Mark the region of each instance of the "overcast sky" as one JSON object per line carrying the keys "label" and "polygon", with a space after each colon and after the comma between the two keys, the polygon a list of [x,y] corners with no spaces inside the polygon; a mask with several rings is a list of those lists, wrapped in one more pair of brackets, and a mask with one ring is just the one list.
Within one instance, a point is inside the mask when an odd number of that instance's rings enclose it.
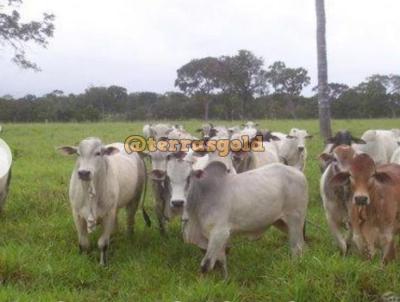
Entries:
{"label": "overcast sky", "polygon": [[[118,85],[126,87],[130,91],[149,91],[162,92],[174,90],[176,70],[191,59],[209,56],[232,55],[240,49],[247,49],[264,58],[266,67],[276,60],[281,60],[291,67],[304,67],[309,71],[314,87],[316,80],[315,0],[119,0],[25,0],[21,10],[26,19],[39,18],[42,12],[53,12],[56,16],[56,26],[55,37],[50,42],[48,50],[30,46],[30,57],[44,70],[39,73],[20,69],[10,62],[10,52],[0,48],[0,95],[10,94],[19,97],[30,93],[40,95],[59,89],[67,93],[78,93],[93,85]],[[372,73],[399,73],[400,61],[400,0],[326,0],[329,81],[355,85]]]}

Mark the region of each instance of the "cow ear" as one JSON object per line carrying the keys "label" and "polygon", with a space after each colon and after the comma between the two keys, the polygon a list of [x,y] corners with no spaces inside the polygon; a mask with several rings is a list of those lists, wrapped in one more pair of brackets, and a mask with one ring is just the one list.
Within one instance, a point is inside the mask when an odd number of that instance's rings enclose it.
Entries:
{"label": "cow ear", "polygon": [[334,144],[336,142],[336,138],[335,137],[331,137],[326,140],[326,144]]}
{"label": "cow ear", "polygon": [[395,183],[395,182],[391,176],[388,173],[384,172],[377,172],[374,174],[374,178],[380,183],[390,185],[394,185]]}
{"label": "cow ear", "polygon": [[143,159],[147,157],[150,157],[150,155],[148,151],[137,151],[138,155]]}
{"label": "cow ear", "polygon": [[291,139],[293,139],[295,137],[291,135],[287,135],[286,138]]}
{"label": "cow ear", "polygon": [[204,170],[200,169],[196,170],[195,169],[192,173],[192,174],[195,178],[200,179],[204,178],[206,176],[206,172]]}
{"label": "cow ear", "polygon": [[321,153],[323,154],[320,154],[318,158],[324,162],[329,163],[334,159],[332,158],[334,158],[332,154],[325,153]]}
{"label": "cow ear", "polygon": [[120,152],[121,151],[117,148],[112,146],[108,146],[110,147],[104,148],[102,150],[102,154],[105,155],[112,155]]}
{"label": "cow ear", "polygon": [[352,137],[352,141],[357,144],[366,144],[366,143],[363,139],[357,138]]}
{"label": "cow ear", "polygon": [[329,181],[330,184],[336,187],[338,186],[342,186],[346,184],[349,180],[350,174],[347,172],[339,172],[339,173],[333,176]]}
{"label": "cow ear", "polygon": [[78,147],[70,146],[62,146],[55,149],[61,154],[64,155],[68,155],[77,154],[78,149],[76,148]]}
{"label": "cow ear", "polygon": [[274,141],[279,141],[282,140],[278,137],[274,135],[271,135],[270,139]]}

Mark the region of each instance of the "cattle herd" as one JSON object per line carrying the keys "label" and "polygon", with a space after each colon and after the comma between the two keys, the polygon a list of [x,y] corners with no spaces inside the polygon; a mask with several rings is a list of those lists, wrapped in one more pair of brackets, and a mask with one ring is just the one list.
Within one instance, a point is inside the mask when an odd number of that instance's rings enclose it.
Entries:
{"label": "cattle herd", "polygon": [[[301,256],[304,247],[306,218],[308,202],[308,184],[304,173],[307,157],[306,141],[312,137],[306,130],[294,128],[287,134],[258,129],[258,125],[251,121],[241,126],[228,127],[205,124],[199,130],[198,139],[178,125],[150,124],[143,126],[143,136],[157,141],[184,140],[196,140],[206,144],[212,140],[244,141],[245,137],[252,141],[262,136],[262,150],[232,150],[226,155],[222,155],[215,150],[185,150],[180,146],[174,151],[163,150],[131,152],[124,143],[103,144],[100,139],[91,137],[82,140],[78,146],[64,146],[57,148],[60,153],[77,157],[70,181],[69,196],[81,252],[89,249],[89,234],[101,223],[102,229],[98,242],[100,253],[100,264],[107,265],[107,252],[110,242],[110,237],[117,224],[118,209],[124,207],[127,212],[127,233],[133,233],[136,210],[141,207],[146,224],[150,226],[150,219],[145,210],[144,205],[148,175],[152,186],[159,229],[162,235],[167,234],[167,223],[176,217],[180,219],[184,242],[196,245],[205,253],[200,265],[202,273],[208,272],[218,264],[227,278],[226,254],[230,247],[230,239],[237,234],[242,234],[253,240],[260,238],[271,225],[288,235],[290,251],[294,257]],[[326,141],[326,145],[319,158],[322,175],[320,181],[320,192],[329,228],[341,252],[346,255],[352,245],[364,258],[371,259],[379,250],[384,264],[395,258],[395,235],[399,232],[400,212],[400,129],[386,130],[368,130],[359,138],[354,138],[348,130],[341,130]],[[11,177],[11,152],[6,143],[0,139],[0,207],[3,207]],[[151,170],[147,172],[145,163],[146,157],[151,164]]]}

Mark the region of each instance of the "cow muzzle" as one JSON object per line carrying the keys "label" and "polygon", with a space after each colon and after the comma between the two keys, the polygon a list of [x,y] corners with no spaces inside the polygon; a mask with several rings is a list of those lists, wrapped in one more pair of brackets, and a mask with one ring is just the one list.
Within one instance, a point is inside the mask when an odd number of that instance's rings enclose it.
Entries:
{"label": "cow muzzle", "polygon": [[303,147],[305,146],[298,146],[298,150],[299,152],[303,152],[305,148]]}
{"label": "cow muzzle", "polygon": [[151,179],[155,180],[160,181],[164,180],[166,175],[166,172],[161,170],[152,170],[150,174]]}
{"label": "cow muzzle", "polygon": [[183,207],[184,203],[184,201],[182,200],[173,200],[172,199],[171,204],[174,208],[179,208]]}
{"label": "cow muzzle", "polygon": [[78,172],[78,176],[80,180],[86,181],[90,181],[91,179],[91,172],[87,170],[79,170]]}
{"label": "cow muzzle", "polygon": [[365,206],[369,204],[369,200],[368,196],[355,196],[354,199],[355,204],[359,206]]}

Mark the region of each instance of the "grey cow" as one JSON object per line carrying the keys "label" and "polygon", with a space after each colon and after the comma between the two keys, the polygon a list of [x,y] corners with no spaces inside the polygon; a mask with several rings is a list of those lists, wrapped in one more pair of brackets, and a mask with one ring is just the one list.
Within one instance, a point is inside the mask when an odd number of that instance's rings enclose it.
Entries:
{"label": "grey cow", "polygon": [[226,249],[231,235],[243,234],[253,239],[259,239],[270,225],[274,225],[288,232],[291,251],[294,256],[300,255],[303,249],[304,241],[303,231],[308,201],[308,186],[305,176],[297,169],[280,164],[273,164],[243,173],[234,175],[228,173],[226,166],[220,162],[212,162],[203,170],[188,171],[187,177],[189,185],[185,210],[187,217],[184,227],[184,238],[185,242],[194,244],[207,251],[201,262],[201,272],[207,272],[213,269],[218,260],[223,266],[225,278],[227,277]]}
{"label": "grey cow", "polygon": [[[107,251],[110,241],[110,236],[116,226],[118,208],[126,207],[127,213],[127,220],[128,232],[133,232],[135,216],[145,184],[145,170],[144,163],[136,153],[135,157],[119,154],[120,150],[114,146],[104,146],[99,138],[88,138],[81,141],[78,147],[66,146],[57,149],[64,155],[78,154],[78,158],[70,179],[69,196],[75,225],[78,233],[80,251],[87,251],[90,245],[88,236],[100,222],[103,227],[102,233],[98,241],[98,246],[101,252],[100,259],[101,266],[107,264]],[[148,225],[147,215],[144,211],[145,218]]]}

